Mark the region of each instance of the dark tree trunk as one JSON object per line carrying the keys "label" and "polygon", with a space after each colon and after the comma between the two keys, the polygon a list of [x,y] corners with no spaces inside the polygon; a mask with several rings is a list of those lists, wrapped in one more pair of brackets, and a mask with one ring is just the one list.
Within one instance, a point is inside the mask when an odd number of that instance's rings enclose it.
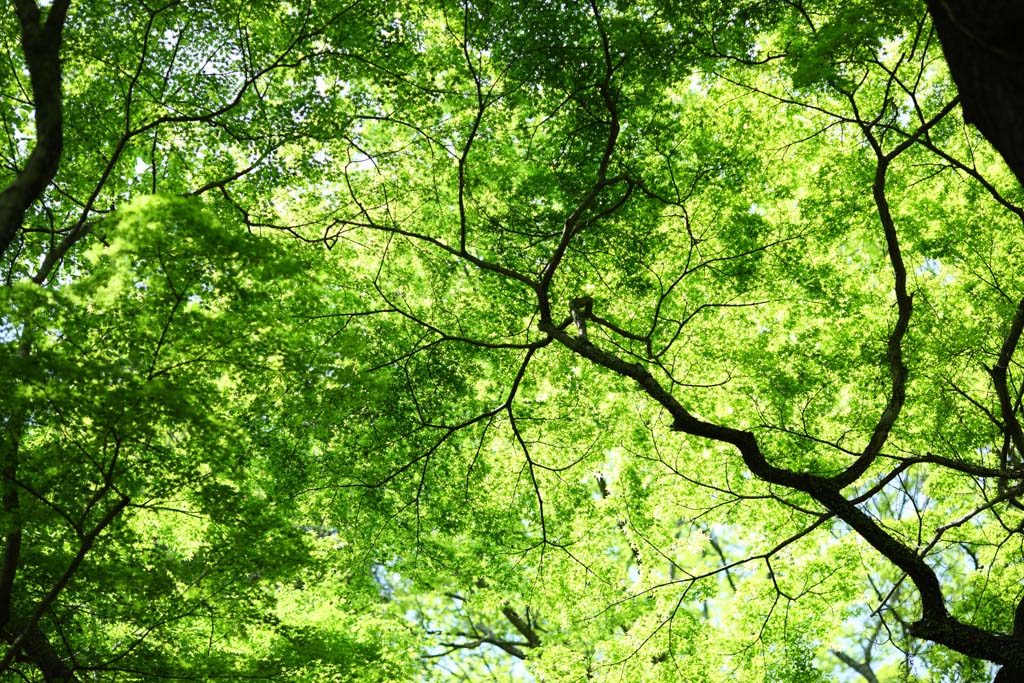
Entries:
{"label": "dark tree trunk", "polygon": [[[960,93],[965,121],[974,125],[1002,156],[1019,181],[1024,185],[1024,37],[1024,3],[1019,0],[927,0],[927,5],[944,52],[949,69]],[[1024,668],[1006,664],[995,677],[995,683],[1024,683]],[[1024,641],[1024,599],[1017,606],[1013,639]]]}
{"label": "dark tree trunk", "polygon": [[62,77],[60,55],[63,31],[70,0],[55,0],[46,15],[45,21],[36,0],[13,0],[21,26],[21,44],[29,74],[35,110],[36,136],[35,145],[24,166],[9,185],[0,191],[0,257],[4,254],[17,237],[26,213],[31,205],[38,200],[57,173],[63,148]]}
{"label": "dark tree trunk", "polygon": [[976,126],[1002,156],[1019,181],[1024,185],[1024,38],[1024,3],[1019,0],[926,0],[951,73],[960,93],[965,120]]}
{"label": "dark tree trunk", "polygon": [[1024,670],[1013,668],[1009,666],[1005,666],[1000,669],[995,678],[993,683],[1021,683],[1024,679]]}

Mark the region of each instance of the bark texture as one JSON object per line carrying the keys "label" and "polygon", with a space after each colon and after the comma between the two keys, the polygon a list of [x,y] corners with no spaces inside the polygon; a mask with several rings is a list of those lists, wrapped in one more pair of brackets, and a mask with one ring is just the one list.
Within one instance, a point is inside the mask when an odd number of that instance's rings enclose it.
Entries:
{"label": "bark texture", "polygon": [[961,95],[963,112],[966,121],[976,126],[1002,156],[1019,181],[1024,185],[1024,38],[1024,4],[1018,0],[926,0],[951,73]]}
{"label": "bark texture", "polygon": [[29,74],[35,113],[36,135],[35,144],[23,167],[11,183],[0,192],[0,257],[4,254],[16,238],[29,208],[43,193],[54,178],[59,166],[63,145],[62,72],[60,57],[63,29],[70,0],[56,0],[50,8],[44,20],[40,9],[33,0],[13,0],[21,28],[21,47]]}
{"label": "bark texture", "polygon": [[[1019,0],[927,0],[927,5],[951,73],[960,93],[965,121],[974,125],[1001,155],[1020,183],[1024,186],[1024,38],[1024,3]],[[996,683],[1018,683],[1024,680],[1024,665],[1018,662],[1007,662],[997,674]],[[1014,633],[1006,647],[1018,650],[1024,649],[1024,600],[1017,606]],[[947,640],[930,633],[921,634],[966,653],[958,637]]]}

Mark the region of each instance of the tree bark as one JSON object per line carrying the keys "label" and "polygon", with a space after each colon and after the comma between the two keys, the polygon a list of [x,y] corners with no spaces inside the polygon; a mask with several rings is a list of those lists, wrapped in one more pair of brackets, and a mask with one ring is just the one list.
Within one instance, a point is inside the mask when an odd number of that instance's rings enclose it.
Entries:
{"label": "tree bark", "polygon": [[1024,4],[1017,0],[927,0],[927,5],[951,73],[960,93],[965,121],[974,125],[1002,156],[1019,181],[1024,185],[1024,43],[1020,40],[1024,32]]}
{"label": "tree bark", "polygon": [[24,166],[14,179],[0,194],[0,257],[4,254],[17,236],[29,208],[43,193],[55,176],[59,166],[63,146],[62,73],[60,54],[63,29],[70,0],[55,0],[44,20],[35,0],[13,0],[21,28],[21,46],[29,73],[35,112],[36,136],[35,145]]}
{"label": "tree bark", "polygon": [[[959,90],[965,121],[974,125],[1001,155],[1020,183],[1024,186],[1024,43],[1020,40],[1024,32],[1024,4],[1017,0],[927,0],[928,9],[941,44],[952,76]],[[1024,666],[1009,664],[1001,668],[995,679],[996,683],[1010,683],[1024,680]],[[1024,646],[1024,599],[1017,607],[1013,640],[1018,648]]]}
{"label": "tree bark", "polygon": [[55,649],[48,639],[38,627],[33,627],[23,631],[24,625],[19,624],[17,631],[6,631],[2,634],[6,640],[13,640],[17,637],[21,642],[21,648],[23,652],[21,659],[29,661],[37,667],[46,683],[78,683],[79,679],[74,670]]}

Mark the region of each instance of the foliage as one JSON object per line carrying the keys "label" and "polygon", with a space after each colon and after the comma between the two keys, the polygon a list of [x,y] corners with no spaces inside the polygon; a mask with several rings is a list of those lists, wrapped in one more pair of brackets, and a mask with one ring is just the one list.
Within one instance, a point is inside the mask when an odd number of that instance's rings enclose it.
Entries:
{"label": "foliage", "polygon": [[[1021,371],[1015,355],[1024,324],[1021,185],[963,119],[925,9],[920,3],[752,2],[383,2],[184,0],[153,4],[16,0],[0,21],[10,57],[0,68],[4,196],[0,200],[0,412],[3,429],[3,564],[0,568],[0,671],[5,680],[449,680],[824,681],[989,680],[996,665],[1024,666],[1021,539]],[[60,67],[28,35],[59,35]]]}

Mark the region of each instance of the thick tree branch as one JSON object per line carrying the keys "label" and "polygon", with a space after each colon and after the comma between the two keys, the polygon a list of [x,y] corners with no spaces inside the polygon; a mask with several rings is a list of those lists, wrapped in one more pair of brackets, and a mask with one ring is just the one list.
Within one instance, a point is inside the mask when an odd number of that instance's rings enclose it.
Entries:
{"label": "thick tree branch", "polygon": [[[11,433],[5,448],[2,476],[2,510],[9,519],[10,529],[4,536],[4,549],[0,574],[0,629],[4,628],[10,619],[10,607],[14,589],[14,583],[20,561],[22,538],[21,521],[18,517],[20,507],[16,481],[18,450],[18,435],[10,428]],[[15,424],[21,424],[19,419]]]}
{"label": "thick tree branch", "polygon": [[[59,595],[69,583],[91,549],[98,536],[116,519],[129,503],[128,497],[121,497],[90,530],[81,536],[78,550],[65,570],[44,597],[39,600],[32,614],[24,625],[19,625],[18,631],[10,631],[10,647],[0,662],[0,673],[6,671],[14,660],[23,651],[31,657],[32,653],[29,647],[38,641],[39,623]],[[44,661],[32,660],[44,673],[49,664]],[[65,678],[47,678],[47,680],[62,681],[72,680]]]}
{"label": "thick tree branch", "polygon": [[879,683],[878,679],[867,662],[860,662],[844,652],[835,649],[831,649],[832,654],[845,664],[862,676],[869,683]]}
{"label": "thick tree branch", "polygon": [[[14,414],[7,416],[0,435],[2,439],[0,445],[0,489],[2,496],[0,508],[8,518],[10,527],[4,536],[4,549],[2,563],[0,567],[0,629],[6,628],[11,616],[11,601],[13,597],[15,580],[20,564],[23,535],[20,511],[18,472],[22,434],[26,419],[24,408],[19,408]],[[22,361],[28,356],[31,346],[31,329],[25,331],[19,344],[18,355]]]}
{"label": "thick tree branch", "polygon": [[[546,323],[551,324],[551,309],[548,294],[555,275],[574,237],[591,222],[584,219],[587,213],[605,190],[622,182],[627,182],[626,198],[632,193],[632,183],[624,176],[608,177],[609,171],[620,133],[620,123],[617,99],[613,84],[616,66],[612,59],[608,35],[599,8],[591,1],[591,8],[602,44],[605,71],[601,80],[596,84],[607,112],[607,120],[598,122],[608,127],[604,148],[597,169],[595,182],[563,223],[560,239],[548,261],[542,271],[539,284],[537,288],[541,319]],[[621,197],[616,207],[624,201]]]}
{"label": "thick tree branch", "polygon": [[1019,304],[1009,330],[1006,336],[996,363],[989,371],[999,402],[1003,427],[1018,453],[1024,454],[1024,432],[1017,417],[1015,409],[1008,385],[1008,369],[1014,353],[1019,343],[1024,327],[1024,298]]}
{"label": "thick tree branch", "polygon": [[17,659],[26,660],[32,664],[41,672],[46,683],[76,683],[80,680],[76,675],[73,669],[61,656],[38,626],[32,627],[20,624],[12,624],[14,628],[1,630],[3,637],[9,641],[19,639],[22,652]]}
{"label": "thick tree branch", "polygon": [[921,602],[922,618],[910,626],[911,634],[946,646],[964,654],[998,663],[1024,667],[1024,644],[1010,636],[992,633],[961,622],[948,613],[940,583],[933,569],[915,552],[885,531],[874,519],[841,494],[836,481],[806,473],[800,473],[777,467],[769,463],[756,438],[752,433],[705,421],[693,415],[640,364],[629,363],[583,339],[574,337],[549,323],[540,322],[541,329],[574,352],[624,377],[632,379],[673,417],[672,430],[733,445],[740,453],[747,468],[761,480],[809,494],[827,510],[845,522],[885,558],[907,574],[917,589]]}
{"label": "thick tree branch", "polygon": [[488,632],[487,634],[480,636],[475,636],[470,640],[462,642],[447,642],[440,644],[449,650],[431,656],[444,656],[459,649],[474,649],[486,644],[492,645],[500,649],[518,659],[526,659],[526,654],[520,647],[528,644],[520,641],[512,641],[499,638]]}
{"label": "thick tree branch", "polygon": [[[897,308],[897,320],[889,336],[886,353],[890,379],[890,397],[863,452],[851,466],[833,478],[833,482],[841,489],[857,480],[877,458],[885,444],[905,404],[908,369],[903,360],[902,344],[908,330],[913,308],[913,300],[907,289],[907,273],[894,220],[886,194],[886,178],[891,162],[924,136],[955,107],[958,99],[954,98],[929,120],[888,153],[883,152],[880,141],[872,133],[872,122],[858,120],[861,129],[877,158],[872,193],[885,239],[888,255],[894,278],[893,287]],[[856,110],[855,100],[850,96],[851,106]]]}
{"label": "thick tree branch", "polygon": [[[535,629],[529,621],[521,616],[509,606],[502,607],[502,613],[512,624],[526,639],[528,647],[540,647],[540,639]],[[529,608],[527,608],[527,614],[529,617]]]}
{"label": "thick tree branch", "polygon": [[62,72],[60,57],[63,29],[70,0],[56,0],[50,8],[44,22],[39,8],[33,0],[13,0],[21,28],[21,45],[29,74],[35,110],[36,137],[35,145],[24,166],[9,185],[0,192],[0,257],[4,254],[15,239],[28,209],[43,193],[55,176],[60,163],[63,145]]}
{"label": "thick tree branch", "polygon": [[898,309],[897,320],[887,342],[887,357],[890,379],[890,398],[877,422],[870,439],[863,452],[851,466],[833,478],[833,482],[841,489],[857,480],[877,458],[885,444],[905,402],[908,369],[903,360],[902,343],[908,329],[913,306],[906,284],[907,276],[900,249],[894,223],[885,194],[885,177],[888,161],[880,158],[877,168],[873,192],[885,236],[894,277],[894,290]]}

